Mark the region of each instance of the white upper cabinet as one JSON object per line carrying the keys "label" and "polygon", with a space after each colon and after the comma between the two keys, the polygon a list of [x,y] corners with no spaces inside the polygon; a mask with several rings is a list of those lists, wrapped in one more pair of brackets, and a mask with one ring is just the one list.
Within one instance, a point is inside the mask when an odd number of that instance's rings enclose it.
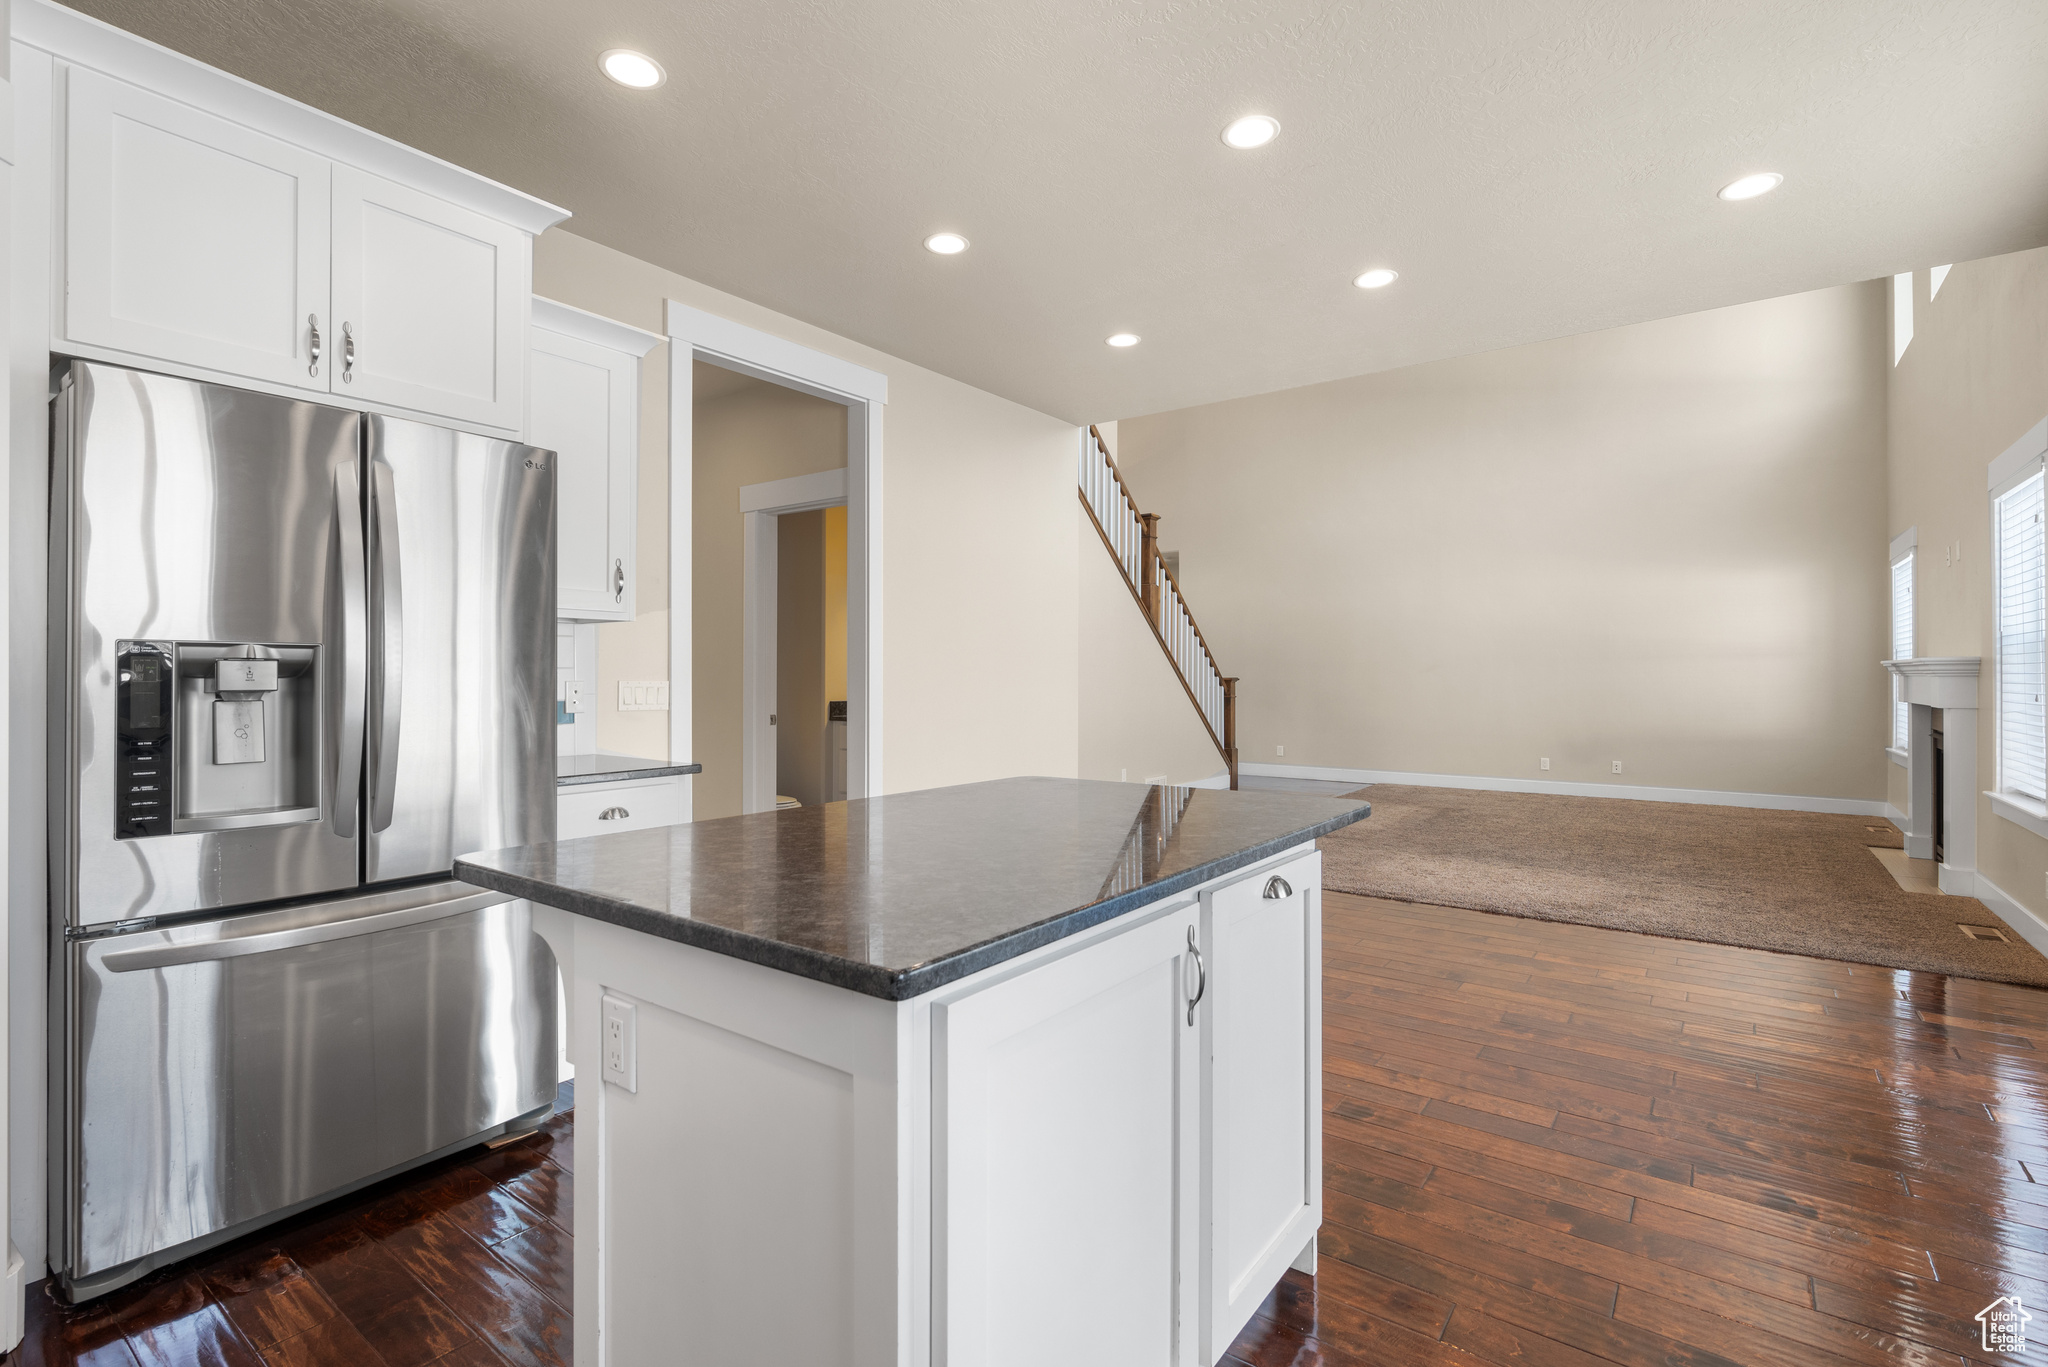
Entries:
{"label": "white upper cabinet", "polygon": [[311,362],[312,319],[328,329],[330,164],[318,155],[81,67],[69,72],[67,114],[66,280],[60,327],[63,339],[305,389],[327,390],[327,366]]}
{"label": "white upper cabinet", "polygon": [[57,153],[22,156],[12,186],[30,286],[15,297],[18,321],[47,329],[51,351],[290,396],[322,395],[330,402],[506,436],[522,436],[533,235],[568,216],[565,211],[45,0],[13,0],[11,49],[21,68],[14,108],[20,142]]}
{"label": "white upper cabinet", "polygon": [[527,385],[526,439],[530,444],[557,451],[558,617],[587,621],[628,621],[635,613],[634,547],[637,506],[639,375],[641,359],[661,337],[539,297],[532,301],[533,326]]}
{"label": "white upper cabinet", "polygon": [[344,166],[333,171],[332,294],[336,325],[332,388],[376,404],[505,429],[520,427],[531,239],[519,229],[394,182]]}

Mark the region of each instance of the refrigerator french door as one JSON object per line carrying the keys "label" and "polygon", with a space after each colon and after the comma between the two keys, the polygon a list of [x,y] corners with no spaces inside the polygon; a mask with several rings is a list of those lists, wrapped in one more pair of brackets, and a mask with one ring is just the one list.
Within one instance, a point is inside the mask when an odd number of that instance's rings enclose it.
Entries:
{"label": "refrigerator french door", "polygon": [[524,904],[450,879],[457,854],[553,839],[554,456],[546,451],[447,429],[81,361],[69,363],[53,403],[51,531],[51,1267],[69,1296],[88,1298],[260,1224],[440,1154],[532,1123],[552,1105],[558,1054],[554,962]]}

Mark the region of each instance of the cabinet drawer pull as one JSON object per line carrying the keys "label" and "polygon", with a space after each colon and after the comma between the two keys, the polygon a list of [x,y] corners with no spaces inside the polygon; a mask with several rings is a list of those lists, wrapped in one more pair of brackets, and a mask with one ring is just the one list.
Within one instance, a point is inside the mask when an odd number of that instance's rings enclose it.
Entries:
{"label": "cabinet drawer pull", "polygon": [[343,379],[345,383],[351,383],[353,366],[355,358],[355,341],[350,323],[344,321],[342,354],[343,366]]}
{"label": "cabinet drawer pull", "polygon": [[1187,1025],[1193,1026],[1195,1010],[1206,994],[1206,969],[1205,962],[1197,944],[1195,928],[1191,925],[1187,933],[1187,945],[1189,954],[1193,957],[1198,974],[1198,982],[1193,996],[1189,998],[1187,1008]]}
{"label": "cabinet drawer pull", "polygon": [[1291,886],[1285,879],[1275,874],[1268,881],[1264,889],[1263,898],[1276,900],[1290,897],[1294,894]]}
{"label": "cabinet drawer pull", "polygon": [[317,314],[308,314],[309,336],[309,376],[317,377],[319,364],[322,352],[322,343]]}
{"label": "cabinet drawer pull", "polygon": [[615,560],[615,603],[622,604],[625,584],[625,576],[622,560]]}
{"label": "cabinet drawer pull", "polygon": [[598,820],[614,820],[631,818],[629,810],[622,806],[613,806],[602,811],[599,815]]}

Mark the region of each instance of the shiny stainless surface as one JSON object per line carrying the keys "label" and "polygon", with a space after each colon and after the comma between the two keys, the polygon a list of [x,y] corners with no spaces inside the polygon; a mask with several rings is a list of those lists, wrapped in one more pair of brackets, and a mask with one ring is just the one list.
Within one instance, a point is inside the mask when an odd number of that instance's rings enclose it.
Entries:
{"label": "shiny stainless surface", "polygon": [[123,1266],[383,1172],[546,1105],[554,1091],[559,1044],[554,1016],[556,961],[531,926],[531,908],[451,881],[71,944],[65,948],[79,985],[67,1151],[76,1206],[59,1212],[60,1274],[87,1286]]}
{"label": "shiny stainless surface", "polygon": [[402,672],[387,658],[383,715],[370,715],[370,734],[378,736],[395,698],[405,719],[396,739],[394,771],[372,773],[372,793],[387,779],[392,784],[389,825],[367,831],[365,861],[368,881],[446,873],[460,853],[551,841],[554,833],[554,771],[549,749],[554,707],[555,461],[551,452],[387,417],[367,418],[367,445],[373,490],[388,477],[395,511],[398,574],[381,581],[385,593],[404,599],[371,608],[401,618]]}
{"label": "shiny stainless surface", "polygon": [[336,571],[329,616],[335,630],[327,653],[333,721],[329,728],[330,745],[328,767],[333,779],[328,801],[329,820],[337,837],[354,841],[359,832],[358,807],[366,703],[364,695],[368,642],[364,537],[359,515],[360,497],[355,466],[337,467],[333,479],[334,567]]}
{"label": "shiny stainless surface", "polygon": [[51,505],[52,893],[61,924],[105,923],[353,888],[358,879],[356,843],[317,818],[117,840],[114,835],[117,642],[135,639],[321,647],[332,638],[330,587],[336,557],[334,483],[358,461],[359,415],[305,403],[76,361],[56,402]]}
{"label": "shiny stainless surface", "polygon": [[378,462],[371,467],[369,488],[370,600],[374,614],[369,683],[368,713],[380,720],[370,739],[372,750],[367,762],[370,779],[370,827],[374,832],[388,829],[392,820],[403,707],[399,706],[403,681],[402,568],[394,483],[390,465]]}

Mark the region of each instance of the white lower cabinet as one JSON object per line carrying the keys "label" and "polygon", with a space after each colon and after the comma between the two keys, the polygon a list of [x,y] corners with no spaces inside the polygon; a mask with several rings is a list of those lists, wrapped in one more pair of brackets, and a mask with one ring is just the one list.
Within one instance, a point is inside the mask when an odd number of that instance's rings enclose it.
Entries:
{"label": "white lower cabinet", "polygon": [[1206,1202],[1202,1256],[1207,1318],[1203,1362],[1212,1363],[1227,1349],[1282,1274],[1299,1257],[1321,1223],[1321,1074],[1320,855],[1312,854],[1207,893],[1203,899],[1204,943],[1213,946],[1214,974],[1209,988],[1202,1123]]}
{"label": "white lower cabinet", "polygon": [[1199,1035],[1188,1006],[1200,974],[1191,967],[1196,907],[1191,904],[1072,955],[933,1008],[936,1228],[943,1231],[943,1255],[936,1260],[934,1338],[948,1367],[1028,1367],[1087,1358],[1107,1363],[1190,1364],[1195,1362],[1197,1158]]}
{"label": "white lower cabinet", "polygon": [[[1320,1219],[1320,855],[1307,845],[906,1001],[889,1001],[537,905],[536,918],[572,980],[571,1043],[580,1080],[601,1075],[599,1029],[606,997],[634,1003],[639,1022],[637,1086],[579,1097],[579,1156],[596,1197],[576,1205],[576,1300],[599,1309],[576,1320],[576,1361],[614,1367],[675,1361],[678,1325],[687,1326],[693,1362],[739,1360],[760,1344],[760,1325],[800,1304],[772,1361],[853,1367],[1213,1367],[1281,1275],[1310,1245]],[[760,914],[774,916],[773,889],[763,889]]]}
{"label": "white lower cabinet", "polygon": [[676,824],[687,819],[683,812],[683,777],[660,777],[614,783],[577,784],[557,788],[557,841]]}

